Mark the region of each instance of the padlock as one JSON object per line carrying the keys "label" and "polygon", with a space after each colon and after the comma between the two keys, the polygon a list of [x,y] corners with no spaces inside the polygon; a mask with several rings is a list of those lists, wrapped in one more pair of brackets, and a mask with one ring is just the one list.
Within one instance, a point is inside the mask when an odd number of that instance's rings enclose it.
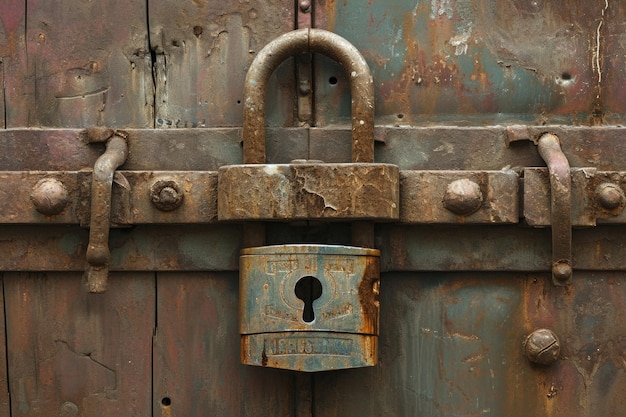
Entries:
{"label": "padlock", "polygon": [[[244,165],[222,166],[218,172],[218,220],[241,221],[315,219],[353,221],[353,244],[373,247],[373,221],[397,220],[399,216],[399,169],[396,165],[374,163],[374,103],[372,78],[367,63],[355,47],[338,35],[320,29],[302,29],[280,36],[261,50],[251,65],[246,77],[243,127]],[[242,250],[240,261],[240,323],[242,363],[246,364],[309,372],[372,366],[377,363],[380,269],[379,250],[362,247],[302,244],[250,247]],[[306,163],[274,165],[265,163],[265,118],[264,101],[267,82],[274,69],[289,56],[304,52],[320,52],[338,61],[347,72],[351,83],[352,105],[352,163],[338,164]],[[264,245],[264,226],[247,222],[244,226],[244,245]]]}
{"label": "padlock", "polygon": [[379,331],[379,304],[378,300],[380,268],[378,250],[345,246],[303,244],[299,245],[281,245],[243,249],[240,261],[240,328],[242,347],[242,363],[246,364],[309,372],[372,366],[377,362],[377,342]]}

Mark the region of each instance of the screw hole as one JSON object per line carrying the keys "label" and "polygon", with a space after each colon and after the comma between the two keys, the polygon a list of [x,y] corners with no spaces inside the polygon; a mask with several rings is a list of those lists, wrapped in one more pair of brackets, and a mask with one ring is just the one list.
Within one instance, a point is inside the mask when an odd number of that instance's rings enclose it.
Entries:
{"label": "screw hole", "polygon": [[404,118],[404,114],[403,113],[399,113],[398,115],[397,113],[397,117],[398,119],[402,119]]}
{"label": "screw hole", "polygon": [[163,406],[167,406],[166,407],[171,405],[171,399],[168,397],[164,397],[165,398],[162,398],[161,403]]}
{"label": "screw hole", "polygon": [[337,77],[333,76],[331,76],[328,81],[330,85],[335,85],[339,82],[338,81]]}
{"label": "screw hole", "polygon": [[241,104],[241,100],[237,100],[236,102],[237,104]]}
{"label": "screw hole", "polygon": [[193,28],[193,32],[196,37],[199,37],[203,32],[203,28],[200,26],[194,26]]}
{"label": "screw hole", "polygon": [[561,79],[564,80],[570,80],[572,79],[572,75],[568,72],[563,72],[561,75]]}

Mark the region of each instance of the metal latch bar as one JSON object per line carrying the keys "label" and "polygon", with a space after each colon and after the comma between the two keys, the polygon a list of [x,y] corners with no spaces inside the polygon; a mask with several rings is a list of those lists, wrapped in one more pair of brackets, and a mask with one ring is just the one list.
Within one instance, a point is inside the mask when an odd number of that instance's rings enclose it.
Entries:
{"label": "metal latch bar", "polygon": [[552,238],[552,275],[555,285],[567,285],[572,278],[572,232],[571,209],[571,179],[569,163],[561,148],[559,139],[555,134],[545,133],[537,140],[538,152],[548,166],[551,188],[551,216]]}
{"label": "metal latch bar", "polygon": [[[94,166],[91,195],[91,209],[89,242],[86,255],[88,265],[85,272],[90,292],[99,293],[106,291],[109,270],[110,254],[108,245],[111,215],[111,202],[113,178],[116,169],[126,161],[128,154],[127,136],[119,131],[114,131],[112,136],[105,138],[106,150],[97,160]],[[103,135],[94,139],[93,136],[89,135],[90,142],[102,142]]]}

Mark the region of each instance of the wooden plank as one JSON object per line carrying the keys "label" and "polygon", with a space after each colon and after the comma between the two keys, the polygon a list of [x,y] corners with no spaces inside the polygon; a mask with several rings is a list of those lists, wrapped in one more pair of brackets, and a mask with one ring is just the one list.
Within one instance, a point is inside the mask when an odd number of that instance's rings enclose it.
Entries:
{"label": "wooden plank", "polygon": [[152,127],[153,90],[151,60],[147,44],[146,1],[136,0],[122,3],[73,1],[53,2],[42,0],[29,0],[25,11],[26,2],[11,1],[3,2],[1,13],[7,13],[4,23],[5,28],[4,53],[9,56],[9,65],[5,70],[7,90],[7,127],[28,126],[75,127],[102,125],[114,127]]}
{"label": "wooden plank", "polygon": [[2,127],[25,126],[32,104],[32,91],[28,91],[30,78],[26,66],[26,2],[21,0],[5,0],[0,3],[0,56],[3,82],[2,87],[2,104],[3,108],[2,119]]}
{"label": "wooden plank", "polygon": [[4,299],[4,279],[3,274],[0,274],[0,278],[3,282],[0,282],[0,417],[10,416],[10,399],[8,385],[8,377],[6,357],[7,353],[7,347],[5,342],[6,338],[5,318]]}
{"label": "wooden plank", "polygon": [[155,415],[172,416],[289,416],[294,408],[295,381],[294,374],[282,371],[240,365],[240,339],[238,327],[238,278],[236,273],[158,273],[157,278],[157,315],[158,325],[154,340],[154,399]]}
{"label": "wooden plank", "polygon": [[6,118],[5,103],[6,97],[5,99],[4,66],[4,62],[2,57],[0,55],[0,129],[6,128]]}
{"label": "wooden plank", "polygon": [[5,278],[5,294],[11,401],[13,415],[32,416],[146,416],[151,413],[151,339],[154,326],[154,275],[147,273],[120,273],[111,275],[107,292],[103,294],[88,294],[80,273],[6,273]]}
{"label": "wooden plank", "polygon": [[[266,0],[232,1],[205,1],[183,2],[172,0],[151,0],[149,4],[150,36],[151,48],[156,54],[155,76],[156,88],[156,127],[168,128],[189,127],[238,126],[242,123],[243,84],[247,68],[257,52],[272,39],[283,33],[294,29],[294,8],[292,2],[271,2]],[[278,68],[270,84],[267,100],[272,103],[269,114],[270,125],[293,125],[295,91],[293,66],[291,62]]]}

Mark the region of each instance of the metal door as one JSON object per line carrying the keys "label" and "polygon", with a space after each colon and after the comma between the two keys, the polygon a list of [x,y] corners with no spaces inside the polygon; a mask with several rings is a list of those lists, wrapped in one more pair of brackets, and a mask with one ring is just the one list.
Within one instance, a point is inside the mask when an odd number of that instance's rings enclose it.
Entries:
{"label": "metal door", "polygon": [[[0,415],[5,416],[344,416],[626,416],[626,261],[624,200],[626,89],[626,4],[607,0],[453,0],[368,2],[249,0],[236,2],[148,0],[123,2],[78,0],[0,0],[0,231],[1,310]],[[307,374],[240,365],[237,268],[243,225],[216,221],[215,171],[221,166],[240,163],[244,73],[257,52],[275,37],[302,26],[322,28],[342,35],[362,52],[373,73],[376,98],[376,161],[394,164],[401,168],[401,221],[376,224],[376,248],[381,250],[380,334],[378,363],[376,367]],[[325,57],[302,55],[283,63],[272,76],[266,99],[268,112],[267,159],[272,164],[304,159],[338,162],[350,160],[349,82],[336,64]],[[113,178],[107,288],[105,293],[89,294],[84,278],[94,210],[92,170],[111,137],[125,138],[129,154]],[[267,243],[349,243],[350,224],[322,222],[268,223]],[[569,200],[554,201],[559,191],[535,142],[547,134],[557,138],[570,174]],[[480,208],[457,214],[443,203],[453,181],[471,182],[480,186]],[[557,361],[539,366],[526,337],[544,327],[560,339]],[[552,277],[553,256],[566,246],[573,274],[562,283]]]}

